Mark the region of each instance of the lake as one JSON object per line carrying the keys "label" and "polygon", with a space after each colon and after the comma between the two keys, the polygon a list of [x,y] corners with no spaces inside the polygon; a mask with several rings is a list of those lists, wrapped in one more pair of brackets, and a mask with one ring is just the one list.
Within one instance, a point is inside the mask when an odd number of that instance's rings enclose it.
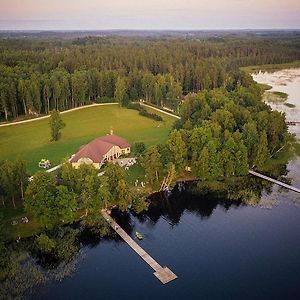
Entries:
{"label": "lake", "polygon": [[[52,280],[34,289],[26,298],[33,299],[212,299],[300,299],[300,287],[299,283],[300,273],[300,195],[269,184],[262,192],[260,204],[252,206],[235,201],[231,202],[209,196],[204,197],[196,196],[189,192],[175,189],[170,197],[154,196],[150,207],[147,213],[138,215],[131,213],[122,214],[115,212],[114,216],[119,223],[133,238],[136,230],[143,233],[144,239],[137,242],[162,265],[167,265],[179,278],[165,285],[161,284],[152,273],[152,269],[123,242],[118,237],[102,238],[82,232],[79,249],[76,259],[78,263],[70,275],[59,281]],[[288,116],[299,117],[300,91],[299,75],[295,76],[292,70],[269,74],[254,74],[254,80],[275,85],[277,91],[289,92],[288,102],[296,104],[295,110],[287,110]],[[295,159],[288,164],[287,171],[293,185],[300,187],[300,159]],[[291,76],[283,86],[275,81],[286,72],[291,72]],[[291,130],[299,134],[299,126],[291,126]],[[295,93],[288,89],[291,85],[293,90],[298,89]]]}
{"label": "lake", "polygon": [[161,264],[169,267],[178,275],[178,279],[164,286],[152,274],[152,269],[141,260],[126,244],[119,240],[102,240],[92,246],[88,245],[82,248],[84,258],[75,273],[70,277],[59,283],[53,283],[41,288],[32,295],[31,299],[88,299],[92,298],[115,299],[281,299],[295,299],[300,297],[299,281],[300,273],[300,211],[290,192],[281,193],[277,199],[279,202],[270,209],[246,206],[239,203],[224,202],[214,199],[201,199],[185,193],[178,192],[168,199],[156,199],[156,206],[151,207],[147,214],[142,216],[127,214],[114,216],[125,230],[132,235],[136,229],[144,234],[144,240],[137,242]]}
{"label": "lake", "polygon": [[[269,91],[277,91],[287,93],[288,97],[286,102],[295,105],[295,108],[290,108],[282,103],[276,104],[269,103],[273,109],[281,111],[285,113],[287,121],[300,121],[300,68],[296,68],[294,69],[289,69],[277,71],[273,73],[263,72],[259,72],[252,75],[254,80],[260,83],[268,84],[272,86],[272,89]],[[300,139],[300,126],[292,126],[289,131],[296,132]]]}
{"label": "lake", "polygon": [[[268,103],[272,108],[285,113],[287,121],[300,121],[300,68],[293,69],[288,69],[277,71],[273,73],[263,72],[259,72],[252,75],[254,80],[260,83],[268,84],[272,86],[272,89],[269,91],[277,91],[287,93],[288,97],[286,101],[288,103],[294,104],[296,106],[294,108],[290,108],[282,103],[278,104]],[[292,161],[288,164],[287,168],[289,172],[289,177],[292,178],[292,182],[295,186],[299,187],[300,179],[300,158]],[[294,126],[289,126],[289,131],[297,135],[298,141],[300,138],[300,124]]]}

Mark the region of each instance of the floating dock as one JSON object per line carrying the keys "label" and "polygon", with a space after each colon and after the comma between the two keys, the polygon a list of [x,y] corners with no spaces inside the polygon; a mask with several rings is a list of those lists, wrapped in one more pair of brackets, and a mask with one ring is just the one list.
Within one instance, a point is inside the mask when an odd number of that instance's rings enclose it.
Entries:
{"label": "floating dock", "polygon": [[102,215],[105,219],[111,226],[116,233],[135,251],[155,272],[153,274],[159,279],[161,283],[165,284],[176,279],[178,277],[167,267],[163,267],[159,264],[143,249],[118,225],[110,215],[110,211],[104,209],[100,211]]}
{"label": "floating dock", "polygon": [[249,174],[250,174],[257,177],[267,180],[274,183],[278,185],[286,188],[295,192],[300,193],[300,189],[287,184],[282,182],[269,177],[254,171],[250,170],[249,169]]}

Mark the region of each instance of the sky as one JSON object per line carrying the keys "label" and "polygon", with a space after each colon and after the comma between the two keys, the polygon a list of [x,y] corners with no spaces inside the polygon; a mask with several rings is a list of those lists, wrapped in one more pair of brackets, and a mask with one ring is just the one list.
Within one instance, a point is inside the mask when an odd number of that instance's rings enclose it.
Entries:
{"label": "sky", "polygon": [[194,30],[223,29],[300,29],[300,0],[0,0],[0,30],[85,30],[118,29],[144,29],[149,30],[153,29]]}

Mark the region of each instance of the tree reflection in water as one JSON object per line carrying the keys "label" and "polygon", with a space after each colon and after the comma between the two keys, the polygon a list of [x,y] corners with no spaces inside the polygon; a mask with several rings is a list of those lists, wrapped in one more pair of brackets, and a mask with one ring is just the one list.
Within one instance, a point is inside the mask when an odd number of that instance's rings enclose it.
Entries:
{"label": "tree reflection in water", "polygon": [[[75,273],[84,256],[84,247],[94,248],[100,245],[102,240],[123,243],[122,239],[104,225],[101,220],[95,228],[88,222],[79,222],[69,226],[58,227],[46,233],[49,238],[54,241],[55,247],[50,253],[43,253],[37,246],[36,237],[27,238],[17,243],[0,243],[0,297],[6,299],[13,298],[19,298],[30,293],[36,287],[52,281],[61,281],[65,278]],[[175,187],[171,195],[155,194],[148,198],[150,203],[147,211],[137,214],[130,210],[126,212],[121,212],[116,209],[112,211],[112,216],[127,233],[132,236],[135,229],[134,220],[155,226],[159,219],[163,218],[172,226],[178,224],[185,211],[198,215],[202,219],[208,219],[217,207],[221,207],[226,211],[230,209],[245,206],[250,199],[257,204],[260,200],[263,190],[266,195],[272,191],[271,184],[249,177],[236,185],[230,186],[226,192],[230,196],[231,200],[222,193],[210,193],[197,190],[197,184],[189,184],[182,188]]]}

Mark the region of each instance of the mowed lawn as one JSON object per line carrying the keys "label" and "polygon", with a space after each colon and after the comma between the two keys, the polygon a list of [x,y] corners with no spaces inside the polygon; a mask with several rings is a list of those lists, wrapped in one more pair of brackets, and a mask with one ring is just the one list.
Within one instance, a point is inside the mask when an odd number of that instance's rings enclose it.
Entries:
{"label": "mowed lawn", "polygon": [[28,169],[32,173],[38,170],[38,162],[43,158],[49,159],[53,166],[59,164],[63,158],[70,157],[73,153],[77,152],[80,146],[86,144],[90,141],[95,138],[109,133],[111,127],[115,134],[125,138],[132,144],[136,142],[143,142],[148,146],[165,142],[175,120],[173,117],[154,111],[152,111],[163,116],[164,122],[159,122],[140,116],[137,111],[120,107],[116,105],[100,106],[90,107],[64,114],[62,114],[62,118],[67,125],[62,131],[62,138],[57,142],[50,142],[50,129],[48,123],[50,119],[45,119],[27,123],[5,127],[0,127],[0,159],[8,159],[13,160],[20,157],[27,161]]}

